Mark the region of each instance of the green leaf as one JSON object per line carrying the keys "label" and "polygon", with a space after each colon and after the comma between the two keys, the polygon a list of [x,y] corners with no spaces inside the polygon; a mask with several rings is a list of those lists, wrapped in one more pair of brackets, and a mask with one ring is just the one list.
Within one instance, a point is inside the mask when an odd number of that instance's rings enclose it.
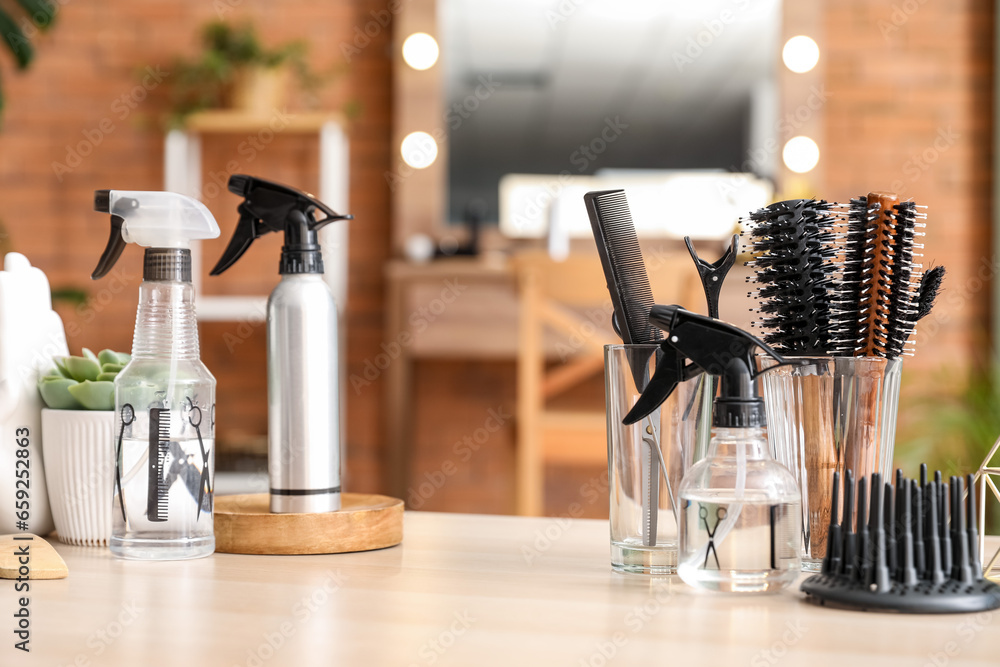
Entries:
{"label": "green leaf", "polygon": [[84,357],[96,362],[100,364],[101,363],[98,358],[98,356],[93,353],[90,349],[84,347],[82,350]]}
{"label": "green leaf", "polygon": [[114,386],[112,382],[103,381],[97,382],[85,381],[79,384],[67,387],[70,394],[85,408],[91,410],[114,410]]}
{"label": "green leaf", "polygon": [[118,354],[112,350],[108,349],[104,349],[99,352],[97,356],[99,362],[102,366],[111,363],[118,364],[119,362]]}
{"label": "green leaf", "polygon": [[110,363],[106,363],[101,366],[100,371],[102,373],[112,373],[117,374],[124,368],[123,364]]}
{"label": "green leaf", "polygon": [[116,372],[103,372],[97,376],[97,381],[100,382],[105,381],[109,381],[113,382],[116,377],[117,377],[118,373]]}
{"label": "green leaf", "polygon": [[96,380],[97,376],[102,372],[102,367],[95,361],[84,357],[70,356],[64,359],[65,366],[71,377],[79,382]]}
{"label": "green leaf", "polygon": [[131,360],[131,353],[126,353],[118,352],[117,354],[119,359],[119,363],[123,366],[128,364]]}
{"label": "green leaf", "polygon": [[17,0],[17,3],[25,10],[33,24],[41,30],[44,30],[51,26],[55,18],[56,8],[54,4],[49,0]]}
{"label": "green leaf", "polygon": [[68,370],[65,365],[65,357],[54,357],[53,360],[56,366],[57,371],[64,377],[68,379],[73,379],[71,374]]}
{"label": "green leaf", "polygon": [[0,9],[0,35],[15,59],[19,69],[25,69],[32,61],[34,53],[30,42],[10,14],[5,9]]}
{"label": "green leaf", "polygon": [[53,409],[81,409],[83,406],[70,392],[68,388],[78,386],[76,382],[70,379],[61,378],[43,382],[39,386],[39,392],[46,406]]}

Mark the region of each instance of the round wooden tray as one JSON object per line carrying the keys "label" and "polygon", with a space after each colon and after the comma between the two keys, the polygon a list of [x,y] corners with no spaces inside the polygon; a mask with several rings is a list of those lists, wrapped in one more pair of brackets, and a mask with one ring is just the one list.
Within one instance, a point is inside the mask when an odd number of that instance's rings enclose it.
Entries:
{"label": "round wooden tray", "polygon": [[242,554],[329,554],[373,550],[398,545],[402,540],[404,502],[392,497],[370,494],[342,493],[342,510],[335,512],[312,514],[272,514],[269,510],[269,494],[219,496],[215,498],[214,526],[216,542],[216,552]]}

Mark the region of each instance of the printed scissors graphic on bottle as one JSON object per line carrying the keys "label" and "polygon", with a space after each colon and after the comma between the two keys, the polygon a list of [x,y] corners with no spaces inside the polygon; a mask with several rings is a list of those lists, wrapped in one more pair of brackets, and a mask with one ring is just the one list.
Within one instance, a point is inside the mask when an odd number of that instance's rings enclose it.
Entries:
{"label": "printed scissors graphic on bottle", "polygon": [[716,548],[715,549],[714,539],[717,529],[726,516],[727,512],[726,508],[722,507],[717,507],[715,511],[716,517],[715,526],[710,529],[708,523],[708,508],[704,506],[699,508],[699,515],[702,523],[709,538],[702,569],[706,569],[710,552],[714,556],[716,564],[716,569],[721,569]]}

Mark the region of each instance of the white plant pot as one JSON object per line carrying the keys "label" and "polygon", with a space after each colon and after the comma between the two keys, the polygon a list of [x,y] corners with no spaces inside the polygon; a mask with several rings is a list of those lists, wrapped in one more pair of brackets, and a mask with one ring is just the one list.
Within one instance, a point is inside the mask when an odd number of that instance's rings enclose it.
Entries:
{"label": "white plant pot", "polygon": [[115,423],[115,411],[61,410],[43,408],[42,413],[42,446],[50,504],[59,540],[69,544],[85,546],[106,546],[111,535],[115,461],[114,427]]}

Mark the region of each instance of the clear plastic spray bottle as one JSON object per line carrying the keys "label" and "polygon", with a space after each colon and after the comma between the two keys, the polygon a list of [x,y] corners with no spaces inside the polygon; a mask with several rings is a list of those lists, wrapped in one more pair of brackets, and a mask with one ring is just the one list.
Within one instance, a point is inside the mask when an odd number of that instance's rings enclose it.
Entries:
{"label": "clear plastic spray bottle", "polygon": [[[766,438],[764,401],[756,392],[754,350],[759,349],[780,363],[767,370],[797,362],[784,358],[758,339],[732,325],[689,312],[677,306],[654,306],[650,311],[649,322],[668,332],[662,344],[665,354],[648,386],[623,423],[635,423],[664,402],[678,382],[703,372],[721,377],[713,411],[713,435],[706,457],[692,466],[685,474],[678,491],[680,511],[678,573],[686,583],[699,588],[727,592],[775,592],[794,582],[800,572],[801,496],[797,482],[791,472],[771,457]],[[685,367],[684,359],[693,363]]]}
{"label": "clear plastic spray bottle", "polygon": [[111,236],[92,278],[101,278],[114,266],[128,242],[146,247],[131,360],[115,379],[115,441],[116,461],[111,552],[123,558],[163,560],[197,558],[214,553],[213,506],[215,395],[216,380],[200,360],[191,271],[190,240],[216,238],[220,228],[206,207],[195,200],[172,192],[95,191],[95,210],[111,214]]}

